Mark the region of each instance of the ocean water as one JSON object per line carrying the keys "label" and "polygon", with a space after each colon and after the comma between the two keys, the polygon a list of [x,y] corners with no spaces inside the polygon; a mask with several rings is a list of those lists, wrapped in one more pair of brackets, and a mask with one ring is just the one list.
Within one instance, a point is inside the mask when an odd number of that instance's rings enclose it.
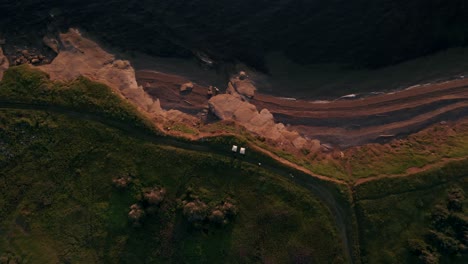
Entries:
{"label": "ocean water", "polygon": [[[401,77],[406,74],[394,67],[451,48],[466,46],[468,42],[468,5],[463,1],[414,0],[410,1],[378,0],[371,1],[355,0],[258,0],[218,1],[206,0],[114,0],[102,1],[80,0],[0,0],[0,37],[5,37],[9,41],[38,43],[43,35],[65,30],[70,27],[78,27],[103,44],[128,54],[133,52],[169,58],[193,59],[197,56],[214,61],[215,67],[221,65],[222,71],[243,64],[267,75],[269,79],[261,84],[261,89],[287,97],[289,92],[297,96],[341,96],[362,90],[371,91],[394,89],[412,85],[417,81],[444,76],[427,69],[427,74],[417,68],[417,63],[411,66],[417,78]],[[461,63],[457,60],[448,75],[456,72]],[[432,67],[423,64],[423,69]]]}

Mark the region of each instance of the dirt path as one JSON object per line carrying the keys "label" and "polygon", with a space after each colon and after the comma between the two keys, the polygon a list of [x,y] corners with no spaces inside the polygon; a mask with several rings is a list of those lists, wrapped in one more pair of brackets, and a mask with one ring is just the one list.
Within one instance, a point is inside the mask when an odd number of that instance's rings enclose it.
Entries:
{"label": "dirt path", "polygon": [[386,175],[382,175],[365,178],[361,178],[356,180],[353,186],[354,187],[355,187],[368,182],[391,178],[400,178],[412,176],[415,174],[422,172],[428,171],[432,169],[442,167],[447,164],[451,162],[456,161],[468,160],[468,157],[464,157],[462,158],[445,158],[438,162],[431,164],[429,164],[423,167],[419,168],[414,167],[407,170],[406,173],[400,174]]}

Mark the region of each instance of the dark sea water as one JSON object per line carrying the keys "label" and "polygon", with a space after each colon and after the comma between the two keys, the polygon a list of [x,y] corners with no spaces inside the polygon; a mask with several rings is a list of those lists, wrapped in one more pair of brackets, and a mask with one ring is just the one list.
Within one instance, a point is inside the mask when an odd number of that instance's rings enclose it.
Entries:
{"label": "dark sea water", "polygon": [[[344,69],[355,72],[378,69],[425,56],[450,48],[468,45],[468,3],[463,0],[442,1],[438,0],[372,0],[239,0],[235,1],[219,0],[112,0],[107,1],[73,0],[0,0],[0,34],[14,42],[37,42],[45,35],[72,27],[81,28],[104,44],[128,53],[136,52],[165,57],[192,58],[198,53],[218,63],[244,63],[264,73],[285,72],[274,65],[288,64],[304,73],[299,79],[314,75],[310,70],[310,65],[339,65],[339,73]],[[326,88],[321,83],[317,86],[302,83],[301,90]],[[275,57],[270,54],[280,54],[281,59]],[[314,73],[322,76],[320,69]]]}

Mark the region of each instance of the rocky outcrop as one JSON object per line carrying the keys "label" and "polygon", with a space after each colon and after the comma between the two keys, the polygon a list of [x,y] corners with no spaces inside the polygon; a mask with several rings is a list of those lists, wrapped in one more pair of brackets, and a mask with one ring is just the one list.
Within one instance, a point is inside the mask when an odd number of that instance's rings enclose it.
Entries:
{"label": "rocky outcrop", "polygon": [[296,132],[287,130],[283,124],[279,123],[275,123],[273,116],[267,109],[263,109],[259,112],[255,106],[243,100],[234,94],[221,94],[211,98],[209,101],[209,107],[211,112],[219,118],[223,120],[233,120],[244,126],[245,128],[254,133],[265,138],[278,142],[282,145],[287,144],[298,149],[305,147],[309,142]]}
{"label": "rocky outcrop", "polygon": [[55,38],[47,37],[49,36],[44,36],[42,40],[44,44],[57,54],[59,53],[59,43]]}
{"label": "rocky outcrop", "polygon": [[68,33],[60,34],[60,38],[63,48],[50,65],[41,66],[40,69],[49,73],[52,79],[71,80],[80,76],[84,76],[97,81],[105,83],[120,90],[129,89],[139,89],[135,77],[134,69],[120,67],[123,61],[116,60],[114,56],[101,49],[96,43],[90,40],[83,38],[80,33],[76,30],[71,29]]}
{"label": "rocky outcrop", "polygon": [[9,62],[7,58],[3,53],[3,51],[1,47],[0,48],[0,80],[3,78],[3,74],[6,69],[8,69],[9,65]]}
{"label": "rocky outcrop", "polygon": [[105,51],[94,42],[81,36],[78,30],[70,29],[70,31],[60,35],[60,49],[57,56],[50,64],[39,66],[40,69],[48,73],[52,80],[72,80],[80,76],[84,76],[91,79],[105,84],[111,87],[120,95],[126,98],[144,112],[152,116],[162,117],[177,121],[186,120],[191,120],[195,118],[176,111],[167,112],[162,109],[158,99],[155,100],[145,92],[143,88],[136,83],[135,72],[128,61],[115,59],[115,56]]}
{"label": "rocky outcrop", "polygon": [[[84,76],[91,79],[108,85],[119,95],[127,99],[150,117],[159,118],[168,121],[181,122],[195,126],[199,123],[199,119],[195,117],[176,110],[163,111],[159,99],[154,99],[136,82],[134,70],[128,61],[119,60],[101,48],[94,42],[81,36],[77,30],[70,30],[69,32],[60,35],[60,49],[58,55],[50,64],[37,67],[48,73],[53,80],[72,80],[80,76]],[[250,131],[260,136],[277,142],[282,146],[291,146],[299,150],[310,143],[294,131],[289,131],[282,123],[275,123],[273,116],[267,109],[257,110],[256,106],[246,101],[254,95],[255,87],[244,72],[231,79],[228,90],[231,94],[222,94],[214,96],[209,100],[209,107],[214,114],[223,120],[234,120]],[[185,83],[183,88],[189,90],[193,83]]]}
{"label": "rocky outcrop", "polygon": [[237,75],[230,79],[230,82],[228,86],[228,93],[233,94],[234,94],[234,91],[240,95],[242,97],[246,99],[250,99],[254,97],[256,89],[256,88],[252,82],[244,71],[242,71]]}
{"label": "rocky outcrop", "polygon": [[244,101],[239,98],[229,94],[223,94],[213,97],[209,101],[209,106],[211,111],[219,118],[223,120],[232,119],[241,120],[244,122],[248,122],[256,113],[258,114],[257,110],[255,106]]}

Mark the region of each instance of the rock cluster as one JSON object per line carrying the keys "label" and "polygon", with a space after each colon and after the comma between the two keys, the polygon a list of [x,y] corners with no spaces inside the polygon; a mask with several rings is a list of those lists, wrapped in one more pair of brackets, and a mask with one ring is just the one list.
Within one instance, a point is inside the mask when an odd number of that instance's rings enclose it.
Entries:
{"label": "rock cluster", "polygon": [[222,120],[232,120],[238,122],[250,131],[265,138],[279,142],[282,144],[287,143],[299,149],[304,147],[308,143],[306,139],[300,136],[297,132],[287,130],[285,126],[281,123],[275,123],[273,116],[267,109],[263,109],[259,112],[254,105],[242,99],[242,97],[238,94],[235,93],[231,94],[222,94],[212,97],[209,101],[209,108],[212,113]]}
{"label": "rock cluster", "polygon": [[12,64],[15,65],[19,65],[28,63],[31,64],[35,65],[46,64],[50,62],[44,55],[40,54],[37,50],[17,49],[16,50],[16,54],[12,56],[11,55]]}

